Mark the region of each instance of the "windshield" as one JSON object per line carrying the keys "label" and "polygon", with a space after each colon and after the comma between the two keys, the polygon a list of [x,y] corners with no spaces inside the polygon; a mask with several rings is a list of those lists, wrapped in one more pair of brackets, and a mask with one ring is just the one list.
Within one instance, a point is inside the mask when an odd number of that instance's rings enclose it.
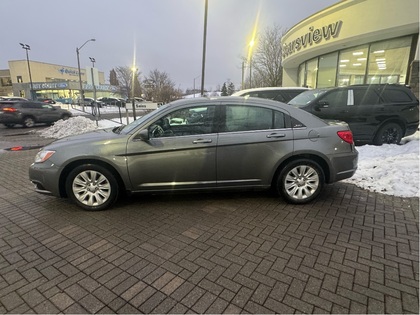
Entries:
{"label": "windshield", "polygon": [[289,105],[297,106],[298,107],[307,105],[307,104],[327,91],[327,89],[316,89],[312,90],[309,90],[302,93],[298,95],[288,102]]}
{"label": "windshield", "polygon": [[141,124],[149,119],[149,117],[151,117],[157,114],[162,110],[168,107],[170,105],[168,104],[163,106],[162,106],[155,110],[139,118],[127,125],[119,127],[118,129],[119,133],[127,134],[129,133],[136,128]]}

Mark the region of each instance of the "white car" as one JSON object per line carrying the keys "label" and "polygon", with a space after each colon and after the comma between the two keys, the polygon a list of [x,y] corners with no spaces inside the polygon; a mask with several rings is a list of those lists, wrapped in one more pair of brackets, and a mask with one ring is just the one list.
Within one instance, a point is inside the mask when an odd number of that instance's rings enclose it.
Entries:
{"label": "white car", "polygon": [[287,103],[296,96],[305,91],[310,90],[309,88],[301,87],[263,87],[259,88],[246,89],[236,92],[231,95],[234,96],[245,96],[262,98],[269,99],[282,102]]}

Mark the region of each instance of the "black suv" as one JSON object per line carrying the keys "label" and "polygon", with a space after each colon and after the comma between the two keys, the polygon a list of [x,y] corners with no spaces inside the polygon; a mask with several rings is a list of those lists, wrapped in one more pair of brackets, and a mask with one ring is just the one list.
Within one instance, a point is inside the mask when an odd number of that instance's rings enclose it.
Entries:
{"label": "black suv", "polygon": [[51,124],[61,119],[65,120],[73,115],[70,111],[62,109],[58,106],[54,106],[43,102],[27,101],[0,101],[0,123],[1,123],[10,128],[17,124],[22,125],[25,127],[32,127],[37,123],[42,123]]}
{"label": "black suv", "polygon": [[288,104],[298,107],[315,115],[321,118],[326,119],[342,120],[348,123],[353,133],[355,144],[368,144],[381,145],[385,143],[389,144],[393,143],[398,144],[403,137],[414,134],[417,130],[419,126],[419,101],[409,88],[403,85],[391,84],[373,84],[371,85],[353,85],[345,87],[341,87],[311,90],[304,92],[291,100]]}

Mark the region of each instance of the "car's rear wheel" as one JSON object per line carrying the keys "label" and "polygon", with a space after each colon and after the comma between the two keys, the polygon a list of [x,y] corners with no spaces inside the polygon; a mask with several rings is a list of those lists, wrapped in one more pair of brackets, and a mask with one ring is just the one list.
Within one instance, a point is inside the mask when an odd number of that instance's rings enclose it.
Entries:
{"label": "car's rear wheel", "polygon": [[11,123],[6,123],[8,124],[3,124],[8,128],[12,128],[16,125],[15,124]]}
{"label": "car's rear wheel", "polygon": [[316,162],[306,159],[300,159],[291,162],[284,167],[279,174],[277,181],[277,192],[288,202],[296,204],[303,204],[311,201],[317,197],[321,191],[324,185],[325,179],[324,173],[321,167]]}
{"label": "car's rear wheel", "polygon": [[400,125],[396,123],[388,123],[386,124],[380,128],[374,139],[373,143],[376,145],[389,144],[399,144],[402,138],[402,129]]}
{"label": "car's rear wheel", "polygon": [[119,193],[119,188],[118,183],[114,175],[107,169],[99,165],[91,164],[86,164],[77,167],[71,171],[66,180],[66,190],[68,197],[74,201],[78,205],[84,209],[91,211],[103,210],[109,207],[117,200]]}
{"label": "car's rear wheel", "polygon": [[28,116],[23,119],[23,126],[27,128],[33,127],[35,125],[35,121],[33,117]]}
{"label": "car's rear wheel", "polygon": [[67,120],[71,117],[69,115],[65,114],[61,116],[61,119],[63,120]]}

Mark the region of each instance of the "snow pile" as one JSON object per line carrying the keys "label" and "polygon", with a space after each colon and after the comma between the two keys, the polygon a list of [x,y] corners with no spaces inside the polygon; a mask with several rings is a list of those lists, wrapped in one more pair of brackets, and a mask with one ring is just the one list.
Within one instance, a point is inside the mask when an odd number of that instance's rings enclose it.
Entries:
{"label": "snow pile", "polygon": [[70,118],[67,120],[60,120],[54,123],[54,125],[39,132],[42,137],[49,138],[54,138],[59,139],[70,135],[74,135],[79,134],[96,129],[97,129],[96,122],[82,116],[75,116]]}
{"label": "snow pile", "polygon": [[[405,138],[401,141],[401,145],[388,145],[376,146],[368,145],[356,147],[359,152],[359,156],[358,169],[353,177],[344,181],[374,192],[379,192],[390,195],[405,197],[420,197],[419,188],[419,167],[419,137],[420,134],[418,130],[414,135]],[[78,134],[101,128],[106,128],[121,125],[114,122],[100,119],[97,127],[96,122],[81,116],[77,116],[64,121],[60,120],[51,127],[47,128],[40,132],[41,136],[48,138],[62,138],[66,136]]]}
{"label": "snow pile", "polygon": [[388,145],[376,146],[368,145],[357,147],[359,154],[358,170],[352,178],[345,180],[347,182],[352,183],[362,188],[376,192],[404,197],[420,197],[419,188],[419,181],[420,177],[419,166],[419,140],[417,136],[417,141],[411,141],[407,142],[403,145],[398,145],[392,144]]}

